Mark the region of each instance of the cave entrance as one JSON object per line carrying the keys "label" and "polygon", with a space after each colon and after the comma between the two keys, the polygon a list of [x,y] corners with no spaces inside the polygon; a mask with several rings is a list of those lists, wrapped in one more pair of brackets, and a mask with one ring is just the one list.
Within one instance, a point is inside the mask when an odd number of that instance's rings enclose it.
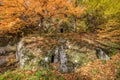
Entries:
{"label": "cave entrance", "polygon": [[63,33],[64,31],[62,27],[60,30],[60,33]]}
{"label": "cave entrance", "polygon": [[56,56],[52,55],[51,58],[51,63],[54,63],[54,57]]}

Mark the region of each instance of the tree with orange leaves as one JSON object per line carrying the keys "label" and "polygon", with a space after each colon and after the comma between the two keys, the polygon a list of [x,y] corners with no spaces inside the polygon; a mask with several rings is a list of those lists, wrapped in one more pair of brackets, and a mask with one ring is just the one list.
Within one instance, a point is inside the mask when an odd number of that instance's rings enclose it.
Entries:
{"label": "tree with orange leaves", "polygon": [[[5,31],[16,32],[17,30],[18,29],[22,27],[19,25],[24,24],[26,25],[31,24],[38,24],[39,30],[39,34],[40,32],[43,28],[43,22],[46,18],[49,19],[50,19],[50,23],[54,25],[56,27],[56,31],[57,30],[59,26],[57,25],[65,19],[69,17],[67,16],[75,15],[73,16],[78,16],[83,12],[83,8],[82,10],[79,6],[74,6],[74,4],[69,0],[2,0],[4,1],[0,1],[4,5],[0,6],[0,12],[1,10],[0,17],[2,17],[2,20],[0,22],[0,29],[1,31]],[[56,17],[57,18],[59,19],[59,22],[55,22]]]}

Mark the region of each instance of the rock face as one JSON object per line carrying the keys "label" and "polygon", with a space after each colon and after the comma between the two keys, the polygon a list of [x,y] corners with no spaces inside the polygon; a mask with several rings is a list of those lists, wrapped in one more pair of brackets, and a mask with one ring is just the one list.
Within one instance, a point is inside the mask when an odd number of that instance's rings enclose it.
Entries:
{"label": "rock face", "polygon": [[95,50],[89,47],[87,47],[91,45],[87,43],[82,41],[79,43],[78,43],[75,41],[71,41],[68,39],[58,38],[60,39],[54,38],[49,38],[33,37],[25,37],[19,42],[17,48],[16,57],[19,61],[20,67],[23,68],[28,66],[33,69],[37,67],[43,66],[47,68],[49,68],[50,64],[52,63],[57,64],[55,63],[59,63],[59,67],[58,65],[57,69],[64,73],[71,72],[73,71],[82,65],[88,64],[86,63],[90,60],[92,60],[97,59],[95,54]]}
{"label": "rock face", "polygon": [[102,48],[98,47],[96,49],[96,55],[98,59],[105,60],[109,60],[111,58],[107,55],[107,51],[106,53]]}
{"label": "rock face", "polygon": [[65,51],[67,46],[66,45],[66,40],[62,39],[61,38],[58,42],[61,44],[55,49],[54,59],[54,63],[59,62],[60,62],[60,65],[59,70],[64,73],[70,72],[73,71],[74,67],[73,65],[68,65],[70,64],[68,58],[66,51]]}
{"label": "rock face", "polygon": [[[33,43],[26,45],[26,44],[30,42],[28,41],[33,42],[31,41],[30,40],[29,38],[25,38],[21,40],[18,44],[16,54],[16,58],[19,62],[21,68],[22,68],[26,66],[37,66],[38,60],[41,56],[42,55],[39,56],[38,54],[41,52],[39,48],[37,50],[37,46],[35,47],[31,44]],[[34,38],[31,38],[31,40],[33,40],[34,42]]]}
{"label": "rock face", "polygon": [[9,46],[1,47],[0,48],[0,56],[6,56],[7,55],[11,52],[15,52],[16,48],[13,46],[7,45]]}
{"label": "rock face", "polygon": [[0,67],[6,63],[6,57],[2,58],[0,56]]}
{"label": "rock face", "polygon": [[50,61],[48,57],[47,58],[48,54],[50,57],[52,54],[52,53],[50,54],[51,51],[50,46],[51,46],[55,47],[53,45],[57,43],[51,43],[55,41],[51,40],[49,41],[46,39],[44,39],[40,37],[26,37],[22,39],[18,44],[16,53],[16,57],[19,62],[21,68],[23,68],[27,66],[30,66],[34,68],[34,67],[39,66],[39,62],[42,60],[46,61],[44,62]]}
{"label": "rock face", "polygon": [[13,53],[16,51],[16,47],[14,46],[6,45],[8,46],[0,47],[0,67],[5,66],[8,62],[7,61],[11,54],[12,53]]}
{"label": "rock face", "polygon": [[9,51],[9,49],[5,47],[0,47],[0,55],[7,55]]}

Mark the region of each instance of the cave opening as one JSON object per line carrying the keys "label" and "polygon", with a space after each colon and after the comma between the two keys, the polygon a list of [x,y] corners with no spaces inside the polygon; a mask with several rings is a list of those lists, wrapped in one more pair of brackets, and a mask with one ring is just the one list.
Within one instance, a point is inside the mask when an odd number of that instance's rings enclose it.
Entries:
{"label": "cave opening", "polygon": [[51,63],[54,63],[54,55],[52,55],[51,58]]}
{"label": "cave opening", "polygon": [[60,33],[64,33],[62,32],[64,31],[62,27],[60,30]]}

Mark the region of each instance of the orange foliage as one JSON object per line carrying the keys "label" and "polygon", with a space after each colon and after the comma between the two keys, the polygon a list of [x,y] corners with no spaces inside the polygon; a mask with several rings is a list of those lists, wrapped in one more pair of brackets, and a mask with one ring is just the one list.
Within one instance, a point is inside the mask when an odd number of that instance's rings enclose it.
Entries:
{"label": "orange foliage", "polygon": [[119,69],[120,68],[119,64],[120,60],[119,56],[120,58],[120,54],[119,53],[117,54],[116,55],[112,57],[112,59],[106,62],[107,63],[100,61],[102,60],[98,60],[94,62],[89,62],[88,65],[81,67],[77,72],[79,77],[82,78],[82,80],[84,80],[84,79],[87,80],[115,80],[117,74],[115,73],[117,73],[117,69]]}
{"label": "orange foliage", "polygon": [[[32,24],[38,22],[38,24],[40,19],[49,18],[57,18],[62,19],[67,18],[67,16],[73,15],[79,17],[80,15],[83,11],[84,10],[79,7],[80,6],[74,7],[73,3],[67,0],[4,0],[0,1],[1,2],[4,4],[0,6],[0,17],[2,20],[0,22],[0,33],[1,35],[4,31],[17,32],[16,29],[17,27],[18,29],[22,26],[18,26],[21,24],[19,23],[24,24]],[[12,28],[15,27],[15,29]]]}

